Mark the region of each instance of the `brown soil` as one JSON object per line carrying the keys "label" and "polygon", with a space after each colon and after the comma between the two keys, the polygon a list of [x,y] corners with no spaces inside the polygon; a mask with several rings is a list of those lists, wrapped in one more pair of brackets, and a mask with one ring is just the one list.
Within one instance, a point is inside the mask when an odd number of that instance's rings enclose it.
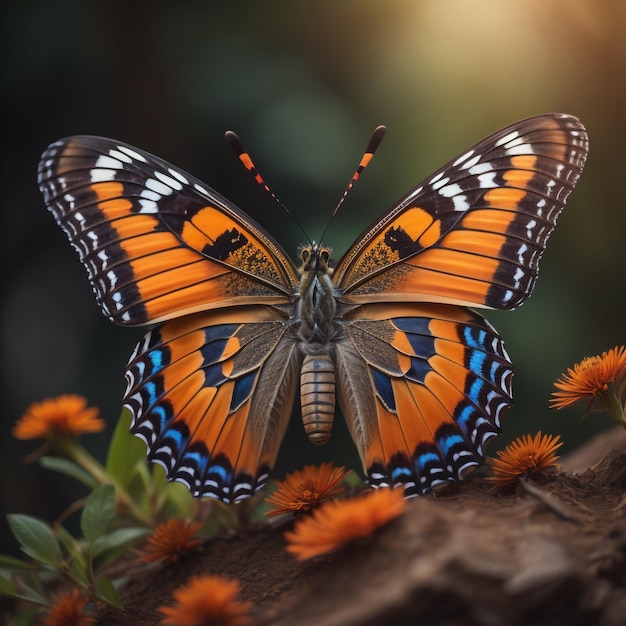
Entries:
{"label": "brown soil", "polygon": [[241,580],[241,599],[254,603],[253,624],[283,626],[373,626],[378,625],[479,626],[594,626],[626,625],[626,454],[613,450],[600,463],[578,475],[559,470],[549,471],[506,492],[479,478],[447,489],[434,496],[411,500],[404,515],[379,531],[371,540],[301,564],[284,550],[283,528],[260,525],[228,537],[212,538],[198,553],[173,566],[147,567],[134,575],[121,594],[126,612],[105,611],[99,624],[109,626],[159,624],[157,607],[170,602],[172,590],[197,573],[212,573]]}

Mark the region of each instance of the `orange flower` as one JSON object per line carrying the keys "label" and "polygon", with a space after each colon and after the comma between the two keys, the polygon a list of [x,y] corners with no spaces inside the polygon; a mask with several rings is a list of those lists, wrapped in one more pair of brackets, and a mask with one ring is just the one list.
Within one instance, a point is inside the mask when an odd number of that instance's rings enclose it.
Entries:
{"label": "orange flower", "polygon": [[329,501],[313,511],[311,516],[301,518],[295,522],[294,531],[285,533],[285,537],[288,543],[287,550],[296,555],[298,559],[303,560],[337,549],[354,540],[368,537],[377,529],[403,513],[406,503],[403,489],[380,488],[350,499]]}
{"label": "orange flower", "polygon": [[535,472],[554,464],[559,457],[554,453],[562,444],[560,436],[542,435],[540,430],[534,437],[527,435],[517,438],[503,450],[498,452],[498,458],[492,458],[488,459],[493,471],[493,476],[489,479],[502,485],[514,484],[521,476]]}
{"label": "orange flower", "polygon": [[41,402],[30,405],[22,417],[18,420],[13,429],[13,435],[19,439],[50,438],[60,434],[67,434],[77,436],[87,433],[99,432],[104,429],[105,423],[99,416],[98,408],[87,408],[87,400],[81,396],[68,394],[59,396],[55,398],[46,399]]}
{"label": "orange flower", "polygon": [[42,622],[43,626],[89,626],[96,623],[95,617],[83,613],[87,600],[77,588],[70,591],[63,593],[58,597]]}
{"label": "orange flower", "polygon": [[159,525],[148,539],[145,547],[146,553],[140,558],[146,562],[160,561],[169,562],[176,562],[182,556],[192,551],[202,543],[202,539],[194,537],[203,524],[199,522],[192,522],[181,518],[169,520]]}
{"label": "orange flower", "polygon": [[179,626],[240,626],[249,623],[248,613],[252,603],[241,603],[235,599],[240,589],[239,580],[228,580],[218,576],[210,575],[201,575],[190,578],[186,584],[173,591],[173,596],[175,601],[173,605],[159,607],[159,611],[165,615],[161,622],[162,625]]}
{"label": "orange flower", "polygon": [[274,516],[292,512],[298,513],[311,510],[323,501],[343,493],[343,489],[339,484],[351,473],[343,467],[334,468],[332,463],[322,463],[319,467],[311,465],[287,475],[284,481],[276,481],[278,489],[266,499],[266,501],[276,506],[265,513],[269,516]]}
{"label": "orange flower", "polygon": [[607,412],[617,421],[626,427],[626,419],[624,415],[624,406],[626,402],[626,349],[623,345],[604,352],[599,356],[594,356],[583,359],[580,363],[574,365],[573,369],[569,368],[554,385],[560,391],[553,392],[552,407],[559,409],[563,408],[585,399],[589,400],[587,411],[591,410],[595,400],[599,401]]}

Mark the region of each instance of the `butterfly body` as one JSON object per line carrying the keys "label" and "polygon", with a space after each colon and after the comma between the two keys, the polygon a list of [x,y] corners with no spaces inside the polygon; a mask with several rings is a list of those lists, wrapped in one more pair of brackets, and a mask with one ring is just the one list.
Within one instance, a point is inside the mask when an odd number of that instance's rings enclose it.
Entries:
{"label": "butterfly body", "polygon": [[330,436],[336,404],[345,419],[371,485],[402,485],[407,495],[418,495],[465,476],[483,462],[485,443],[500,432],[500,422],[511,401],[512,364],[498,333],[474,308],[514,309],[530,295],[537,276],[539,260],[557,218],[584,165],[589,145],[583,125],[572,115],[552,114],[526,119],[489,136],[436,172],[397,202],[361,235],[335,265],[323,244],[303,246],[297,267],[272,237],[233,204],[190,175],[145,152],[110,139],[78,135],[54,143],[43,153],[38,178],[47,206],[80,255],[104,314],[121,325],[154,325],[136,347],[127,365],[124,404],[133,413],[132,432],[146,441],[149,459],[163,465],[170,479],[184,482],[196,496],[206,495],[230,502],[247,498],[263,485],[275,461],[298,394],[305,431],[312,443],[324,444]]}

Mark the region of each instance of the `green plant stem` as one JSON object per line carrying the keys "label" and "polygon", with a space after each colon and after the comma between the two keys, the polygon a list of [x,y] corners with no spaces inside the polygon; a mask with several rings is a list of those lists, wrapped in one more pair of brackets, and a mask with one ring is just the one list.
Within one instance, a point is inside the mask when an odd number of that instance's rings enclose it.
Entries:
{"label": "green plant stem", "polygon": [[615,421],[625,428],[626,428],[626,419],[625,408],[622,404],[622,402],[616,393],[612,390],[602,396],[601,401],[604,408]]}
{"label": "green plant stem", "polygon": [[153,520],[139,509],[126,490],[119,486],[116,482],[106,471],[104,467],[73,438],[60,438],[55,442],[67,457],[90,474],[99,484],[113,484],[116,491],[116,496],[122,506],[125,507],[133,518],[142,524],[150,527],[154,525]]}

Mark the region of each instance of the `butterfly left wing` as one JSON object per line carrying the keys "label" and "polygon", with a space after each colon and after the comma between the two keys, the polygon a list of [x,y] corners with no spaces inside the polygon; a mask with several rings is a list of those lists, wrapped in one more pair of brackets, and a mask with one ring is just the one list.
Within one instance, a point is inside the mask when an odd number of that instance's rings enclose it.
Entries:
{"label": "butterfly left wing", "polygon": [[207,309],[252,304],[288,304],[298,281],[297,270],[277,242],[248,216],[219,194],[190,175],[157,157],[125,143],[101,137],[75,136],[52,143],[41,157],[38,173],[38,181],[47,206],[79,255],[87,271],[99,305],[106,316],[121,325],[138,325],[158,322]]}
{"label": "butterfly left wing", "polygon": [[567,197],[578,180],[588,152],[588,139],[583,125],[574,117],[563,114],[548,114],[527,119],[507,127],[485,139],[445,166],[403,198],[357,240],[336,266],[333,279],[344,301],[353,304],[373,302],[436,302],[504,309],[514,309],[530,295],[536,280],[539,260]]}
{"label": "butterfly left wing", "polygon": [[500,432],[500,421],[511,400],[512,366],[501,339],[485,319],[468,309],[446,304],[406,304],[374,304],[358,307],[346,316],[346,337],[338,342],[336,351],[339,404],[359,453],[369,481],[373,486],[403,485],[407,496],[424,494],[449,481],[461,479],[483,462],[485,443]]}
{"label": "butterfly left wing", "polygon": [[255,306],[199,313],[168,322],[150,331],[138,344],[128,364],[126,372],[127,386],[123,402],[133,415],[131,432],[144,440],[148,449],[147,459],[164,466],[169,479],[183,482],[194,495],[217,498],[225,502],[234,502],[253,495],[264,483],[274,463],[291,413],[302,358],[295,342],[289,335],[286,319],[278,319],[274,308]]}

